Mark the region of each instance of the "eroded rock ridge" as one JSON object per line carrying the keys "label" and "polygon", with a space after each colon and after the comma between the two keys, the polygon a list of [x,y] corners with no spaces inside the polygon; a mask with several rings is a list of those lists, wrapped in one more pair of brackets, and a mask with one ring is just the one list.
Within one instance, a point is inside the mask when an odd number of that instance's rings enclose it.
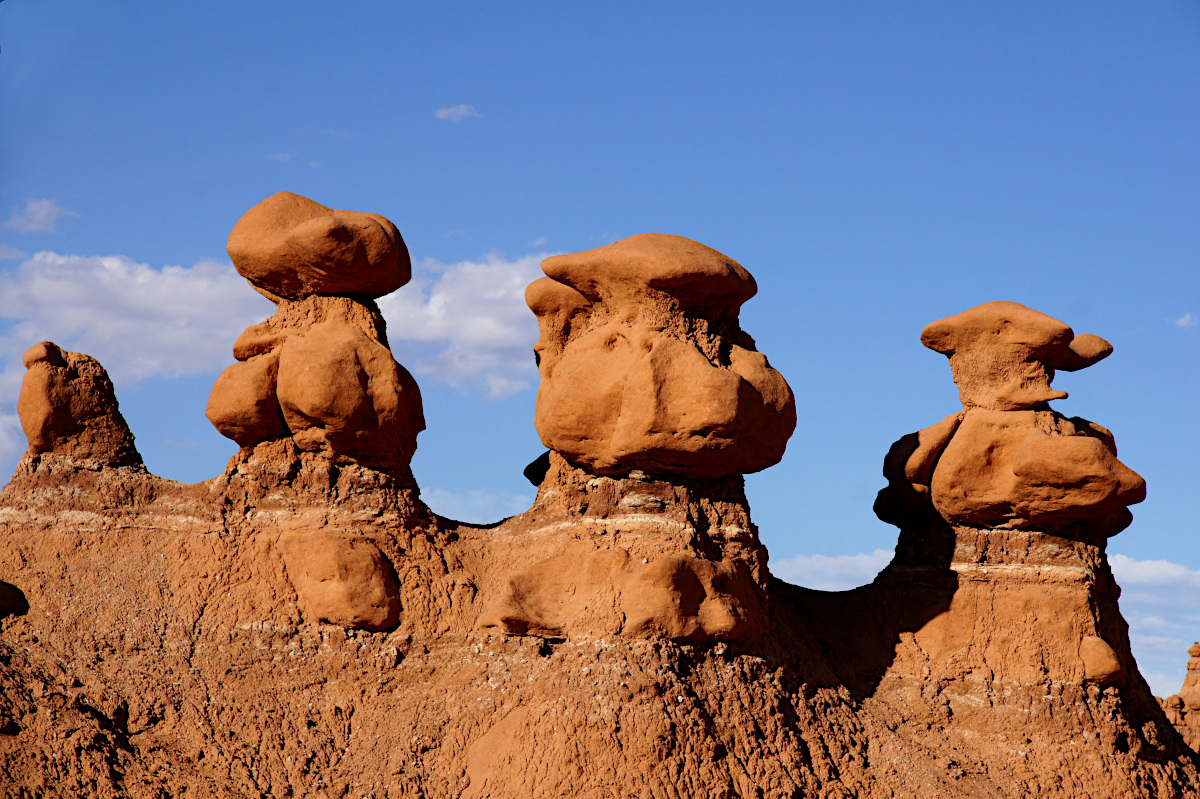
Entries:
{"label": "eroded rock ridge", "polygon": [[395,225],[379,215],[334,210],[283,192],[250,209],[229,235],[229,252],[241,275],[278,305],[273,317],[244,331],[209,398],[208,419],[240,447],[221,476],[190,486],[146,474],[107,377],[96,361],[43,342],[29,351],[19,410],[31,449],[0,497],[0,787],[20,796],[766,797],[1185,797],[1200,791],[1196,754],[1188,748],[1193,681],[1160,708],[1136,669],[1104,549],[1145,495],[1144,481],[1118,460],[1113,436],[1102,426],[1051,410],[1054,371],[1085,368],[1112,352],[1108,343],[1016,303],[989,303],[929,325],[920,340],[949,359],[964,409],[897,442],[887,454],[876,513],[899,529],[895,561],[869,585],[848,592],[816,592],[773,579],[745,498],[743,475],[778,463],[796,423],[795,396],[737,321],[756,284],[732,259],[684,237],[643,234],[588,252],[551,257],[526,296],[540,326],[536,428],[549,451],[526,471],[539,490],[530,510],[490,526],[464,524],[430,512],[408,466],[424,423],[418,386],[393,357],[375,300],[409,281],[409,256]]}

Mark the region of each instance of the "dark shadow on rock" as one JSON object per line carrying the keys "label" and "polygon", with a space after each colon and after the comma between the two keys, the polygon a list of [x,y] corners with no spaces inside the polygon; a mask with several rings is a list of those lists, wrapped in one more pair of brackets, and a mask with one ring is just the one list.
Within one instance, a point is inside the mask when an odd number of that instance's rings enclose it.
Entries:
{"label": "dark shadow on rock", "polygon": [[29,604],[23,592],[15,586],[6,582],[0,581],[0,618],[5,618],[11,616],[23,616],[29,611]]}
{"label": "dark shadow on rock", "polygon": [[[804,588],[773,578],[769,588],[775,634],[781,644],[799,646],[801,650],[790,652],[808,682],[819,687],[846,686],[857,701],[872,695],[892,664],[901,633],[919,631],[928,621],[946,611],[958,586],[958,574],[950,568],[954,547],[954,532],[929,503],[908,502],[904,497],[905,512],[894,559],[870,584],[847,591],[830,592]],[[805,664],[805,637],[819,648],[819,664],[816,670]],[[890,488],[880,491],[880,501],[895,499],[885,496]]]}
{"label": "dark shadow on rock", "polygon": [[523,474],[528,481],[535,487],[539,487],[544,480],[550,468],[550,451],[546,450],[533,461],[524,468]]}

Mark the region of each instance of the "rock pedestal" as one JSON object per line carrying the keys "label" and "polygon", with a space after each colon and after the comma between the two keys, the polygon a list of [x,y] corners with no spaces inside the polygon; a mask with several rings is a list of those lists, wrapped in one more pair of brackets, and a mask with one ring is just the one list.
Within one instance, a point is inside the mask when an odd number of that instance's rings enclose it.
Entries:
{"label": "rock pedestal", "polygon": [[541,337],[535,349],[542,377],[534,422],[545,445],[595,474],[624,475],[635,469],[654,475],[707,479],[758,471],[777,463],[797,422],[793,392],[737,324],[740,306],[758,291],[753,278],[742,266],[712,249],[680,236],[643,234],[594,250],[549,258],[542,265],[548,277],[532,283],[525,297],[539,320]]}
{"label": "rock pedestal", "polygon": [[547,276],[531,284],[525,297],[539,320],[540,336],[536,349],[541,378],[534,421],[544,444],[552,450],[549,472],[540,480],[538,501],[529,513],[547,519],[526,540],[538,540],[537,560],[505,578],[481,624],[508,632],[569,637],[616,634],[697,642],[754,640],[765,629],[767,577],[764,552],[749,517],[741,476],[777,463],[796,424],[795,402],[789,386],[737,324],[740,306],[757,292],[753,276],[729,257],[683,237],[645,233],[595,250],[547,258],[542,264]]}
{"label": "rock pedestal", "polygon": [[[243,447],[238,466],[228,477],[236,485],[242,465],[257,478],[282,470],[288,483],[304,469],[321,473],[352,465],[384,473],[383,481],[413,495],[397,503],[408,506],[418,505],[408,468],[419,432],[425,428],[420,392],[411,375],[395,361],[387,344],[385,323],[374,300],[408,282],[412,271],[406,246],[392,222],[378,215],[332,210],[298,195],[282,192],[259,203],[240,219],[229,236],[228,251],[239,273],[279,307],[271,318],[246,330],[233,345],[236,362],[220,375],[210,395],[206,414],[217,429]],[[363,629],[390,630],[398,626],[401,607],[394,567],[374,541],[320,520],[281,532],[278,544],[307,618]],[[281,455],[286,461],[281,470],[263,464]],[[323,465],[301,457],[301,453],[313,453]],[[313,501],[329,501],[331,497],[317,495]]]}
{"label": "rock pedestal", "polygon": [[[900,553],[910,568],[949,567],[958,584],[947,608],[914,632],[916,649],[940,668],[983,672],[1026,684],[1045,678],[1076,684],[1120,685],[1132,668],[1125,625],[1116,609],[1117,590],[1104,554],[1106,539],[1126,528],[1133,518],[1126,507],[1145,499],[1145,481],[1119,461],[1112,433],[1081,418],[1066,418],[1050,408],[1047,402],[1067,396],[1049,386],[1056,370],[1085,368],[1111,353],[1113,347],[1096,336],[1077,336],[1066,324],[1013,302],[992,302],[928,325],[921,342],[948,357],[964,410],[896,443],[884,464],[888,484],[875,504],[880,518],[902,527]],[[944,524],[942,553],[937,554],[903,539],[928,535],[928,518],[936,514]]]}

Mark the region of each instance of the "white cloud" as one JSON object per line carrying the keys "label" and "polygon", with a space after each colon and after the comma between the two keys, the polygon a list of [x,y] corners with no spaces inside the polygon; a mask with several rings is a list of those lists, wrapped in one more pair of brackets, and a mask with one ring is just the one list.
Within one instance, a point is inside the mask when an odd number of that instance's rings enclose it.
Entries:
{"label": "white cloud", "polygon": [[422,498],[431,509],[441,515],[454,520],[475,524],[488,524],[523,512],[529,508],[534,499],[533,495],[507,493],[495,494],[488,492],[475,490],[458,493],[440,489],[422,491]]}
{"label": "white cloud", "polygon": [[19,260],[27,257],[27,253],[15,248],[0,243],[0,260]]}
{"label": "white cloud", "polygon": [[1119,585],[1187,586],[1200,589],[1200,571],[1191,570],[1184,566],[1167,560],[1148,560],[1140,561],[1121,554],[1111,554],[1108,560]]}
{"label": "white cloud", "polygon": [[1200,324],[1200,320],[1189,313],[1184,313],[1181,317],[1175,320],[1174,324],[1184,329],[1190,329],[1195,327]]}
{"label": "white cloud", "polygon": [[474,117],[481,117],[482,115],[469,104],[461,104],[455,106],[441,107],[435,111],[434,116],[438,119],[456,122],[462,121]]}
{"label": "white cloud", "polygon": [[509,261],[494,253],[481,262],[465,261],[448,266],[429,259],[417,265],[412,283],[378,301],[387,322],[389,339],[398,360],[419,375],[429,375],[455,386],[474,385],[496,398],[533,386],[537,376],[532,349],[538,337],[536,320],[524,302],[524,290],[530,282],[542,276],[539,255]]}
{"label": "white cloud", "polygon": [[21,233],[48,232],[53,232],[60,217],[78,217],[77,213],[60,207],[51,199],[32,199],[27,201],[24,212],[14,213],[2,227],[6,229],[14,229]]}
{"label": "white cloud", "polygon": [[789,559],[771,562],[770,570],[777,577],[808,588],[830,591],[845,590],[869,583],[890,562],[894,555],[892,551],[877,549],[871,553],[865,554],[834,556],[818,555],[798,555]]}
{"label": "white cloud", "polygon": [[[0,464],[11,464],[27,449],[27,440],[20,424],[19,417],[14,413],[6,413],[0,412]],[[7,479],[0,475],[0,485]]]}
{"label": "white cloud", "polygon": [[[19,357],[32,344],[43,339],[97,357],[119,384],[151,377],[170,377],[218,371],[231,362],[231,344],[245,327],[267,318],[274,307],[252,290],[230,265],[204,260],[190,267],[152,267],[121,256],[88,257],[39,252],[0,279],[0,317],[13,320],[8,330],[0,332],[0,403],[15,399],[24,370]],[[446,265],[429,259],[416,265],[413,282],[379,301],[397,358],[420,377],[477,389],[497,398],[527,388],[538,379],[531,349],[538,336],[536,320],[523,301],[526,285],[541,276],[539,255],[510,260],[494,254],[482,260]]]}
{"label": "white cloud", "polygon": [[535,248],[543,247],[547,244],[549,240],[547,236],[542,235],[530,242],[528,246]]}
{"label": "white cloud", "polygon": [[14,400],[24,373],[21,356],[25,349],[40,340],[51,340],[68,349],[97,357],[119,384],[154,376],[182,376],[219,370],[232,361],[231,344],[245,327],[271,315],[274,306],[252,290],[230,265],[204,260],[190,267],[169,266],[157,269],[121,256],[88,257],[39,252],[0,279],[0,316],[14,321],[0,336],[0,356],[5,360],[0,375],[0,399]]}

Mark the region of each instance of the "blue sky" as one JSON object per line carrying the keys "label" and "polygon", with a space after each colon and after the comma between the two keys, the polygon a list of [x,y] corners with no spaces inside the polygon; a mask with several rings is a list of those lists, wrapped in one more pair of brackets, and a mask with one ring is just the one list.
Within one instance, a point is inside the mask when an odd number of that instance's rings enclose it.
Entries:
{"label": "blue sky", "polygon": [[22,350],[44,337],[99,358],[113,374],[123,408],[152,471],[189,482],[214,476],[234,450],[202,417],[208,390],[241,329],[271,311],[231,270],[223,246],[234,221],[257,200],[286,189],[335,207],[383,213],[399,226],[417,263],[415,282],[383,301],[395,352],[421,382],[428,421],[413,467],[427,500],[442,513],[483,521],[521,511],[534,496],[520,469],[542,451],[532,426],[535,325],[520,296],[545,254],[588,249],[640,232],[681,233],[725,252],[755,273],[761,293],[744,308],[743,325],[795,389],[801,421],[781,465],[748,479],[748,495],[777,572],[809,586],[836,587],[867,581],[894,544],[896,532],[870,512],[890,442],[959,408],[946,360],[918,343],[924,324],[994,298],[1022,302],[1116,345],[1108,361],[1055,381],[1072,394],[1057,407],[1113,429],[1124,460],[1150,484],[1133,526],[1110,544],[1139,660],[1159,693],[1179,689],[1187,646],[1200,635],[1200,528],[1194,509],[1200,454],[1200,2],[1026,3],[596,4],[184,3],[6,0],[0,10],[0,468],[8,474],[25,443],[14,418]]}

